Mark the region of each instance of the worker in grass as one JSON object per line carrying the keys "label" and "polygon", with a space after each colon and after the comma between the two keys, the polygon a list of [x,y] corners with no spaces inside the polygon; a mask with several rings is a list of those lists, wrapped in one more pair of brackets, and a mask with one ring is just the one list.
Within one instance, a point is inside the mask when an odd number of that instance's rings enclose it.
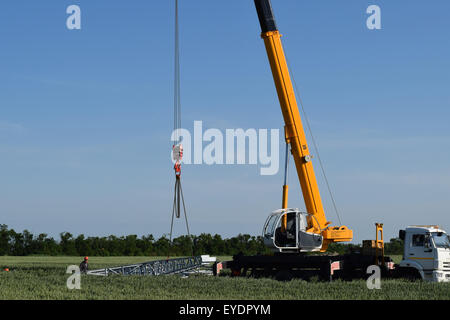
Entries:
{"label": "worker in grass", "polygon": [[84,257],[84,259],[80,264],[79,269],[80,267],[80,272],[82,273],[86,273],[88,270],[88,257],[86,257],[88,256]]}

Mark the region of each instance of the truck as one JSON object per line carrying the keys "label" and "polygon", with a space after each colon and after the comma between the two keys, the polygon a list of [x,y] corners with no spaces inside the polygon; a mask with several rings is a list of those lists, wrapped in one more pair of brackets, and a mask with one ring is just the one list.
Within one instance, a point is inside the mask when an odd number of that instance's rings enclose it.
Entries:
{"label": "truck", "polygon": [[416,225],[409,226],[404,230],[399,230],[399,238],[404,241],[403,259],[399,264],[394,267],[396,277],[405,277],[413,279],[421,279],[433,282],[450,282],[450,236],[438,226],[434,225]]}
{"label": "truck", "polygon": [[[346,226],[334,226],[326,217],[313,167],[313,157],[310,153],[300,114],[281,39],[274,16],[270,0],[254,0],[261,28],[261,36],[264,41],[285,125],[286,156],[285,167],[285,176],[282,194],[282,208],[274,211],[267,217],[262,234],[264,244],[273,251],[272,255],[245,256],[241,254],[235,255],[232,261],[216,262],[213,268],[214,274],[219,274],[222,269],[230,269],[232,276],[244,276],[248,273],[253,276],[272,276],[280,280],[289,280],[295,277],[306,279],[316,276],[321,279],[330,280],[337,278],[350,279],[366,277],[368,267],[375,265],[379,267],[382,276],[416,278],[433,281],[449,281],[450,255],[449,238],[446,232],[436,226],[423,226],[409,227],[399,233],[404,242],[404,258],[397,266],[391,258],[384,256],[383,224],[376,223],[376,240],[364,240],[361,250],[342,255],[334,255],[326,252],[331,243],[348,242],[353,239],[353,231]],[[287,183],[289,150],[293,157],[307,212],[288,207],[288,192],[289,188]]]}

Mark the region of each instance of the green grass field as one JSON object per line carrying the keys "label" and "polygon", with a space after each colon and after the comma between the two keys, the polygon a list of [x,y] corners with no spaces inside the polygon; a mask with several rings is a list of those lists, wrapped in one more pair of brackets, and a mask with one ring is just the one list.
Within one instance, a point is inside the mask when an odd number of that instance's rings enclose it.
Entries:
{"label": "green grass field", "polygon": [[[81,282],[81,290],[69,290],[66,286],[66,282],[69,275],[65,273],[68,266],[73,264],[78,265],[83,258],[77,257],[49,257],[33,256],[29,257],[0,257],[0,264],[1,270],[8,267],[10,272],[0,271],[0,300],[19,299],[171,299],[176,300],[181,299],[196,300],[209,299],[230,300],[263,299],[275,300],[284,299],[437,299],[450,299],[450,283],[443,284],[425,283],[421,281],[411,282],[404,280],[382,280],[381,290],[368,290],[365,281],[361,280],[349,282],[335,281],[331,283],[325,282],[308,282],[300,280],[294,280],[290,282],[280,282],[270,279],[239,278],[204,276],[200,275],[183,278],[176,276],[145,277],[137,276],[119,276],[99,277],[82,275]],[[90,257],[90,269],[148,261],[147,257]],[[221,256],[221,260],[230,259]]]}

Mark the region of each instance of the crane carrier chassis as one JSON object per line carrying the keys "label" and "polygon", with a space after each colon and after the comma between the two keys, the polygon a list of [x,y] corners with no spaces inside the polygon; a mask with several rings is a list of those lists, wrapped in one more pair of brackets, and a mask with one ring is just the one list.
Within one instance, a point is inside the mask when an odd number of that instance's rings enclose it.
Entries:
{"label": "crane carrier chassis", "polygon": [[360,254],[356,253],[341,255],[317,255],[295,254],[287,254],[276,254],[272,256],[264,255],[247,256],[241,255],[233,256],[233,261],[216,262],[213,267],[213,271],[214,275],[218,275],[225,269],[229,269],[232,276],[273,277],[278,280],[287,281],[293,278],[298,278],[306,280],[316,277],[320,280],[325,281],[331,281],[334,279],[339,279],[348,280],[368,277],[367,268],[372,265],[380,265],[381,276],[394,276],[394,263],[390,257],[384,257],[384,264],[376,264],[374,256]]}

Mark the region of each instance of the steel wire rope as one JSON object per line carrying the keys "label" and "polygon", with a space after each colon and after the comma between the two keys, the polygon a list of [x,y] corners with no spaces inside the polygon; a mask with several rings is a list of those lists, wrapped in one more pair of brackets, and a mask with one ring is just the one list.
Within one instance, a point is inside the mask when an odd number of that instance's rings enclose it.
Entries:
{"label": "steel wire rope", "polygon": [[[179,1],[175,0],[175,18],[174,16],[175,23],[174,66],[174,120],[173,124],[174,128],[174,134],[173,147],[180,144],[181,116],[181,96],[180,73],[180,46],[179,41],[180,37],[179,26]],[[184,197],[181,185],[181,176],[176,174],[176,179],[174,191],[174,199],[170,231],[169,240],[172,245],[173,228],[174,224],[174,216],[180,217],[180,199],[183,206],[188,238],[191,239]],[[193,246],[191,246],[191,253],[193,256]]]}
{"label": "steel wire rope", "polygon": [[287,64],[290,71],[292,80],[294,85],[296,95],[301,107],[302,112],[312,141],[313,143],[314,149],[317,155],[322,174],[324,178],[327,188],[329,194],[332,202],[333,207],[339,221],[340,225],[342,225],[342,222],[340,216],[333,193],[330,186],[321,158],[319,151],[318,146],[314,137],[310,123],[302,100],[300,94],[295,78],[295,76],[288,59],[286,53],[285,53]]}

